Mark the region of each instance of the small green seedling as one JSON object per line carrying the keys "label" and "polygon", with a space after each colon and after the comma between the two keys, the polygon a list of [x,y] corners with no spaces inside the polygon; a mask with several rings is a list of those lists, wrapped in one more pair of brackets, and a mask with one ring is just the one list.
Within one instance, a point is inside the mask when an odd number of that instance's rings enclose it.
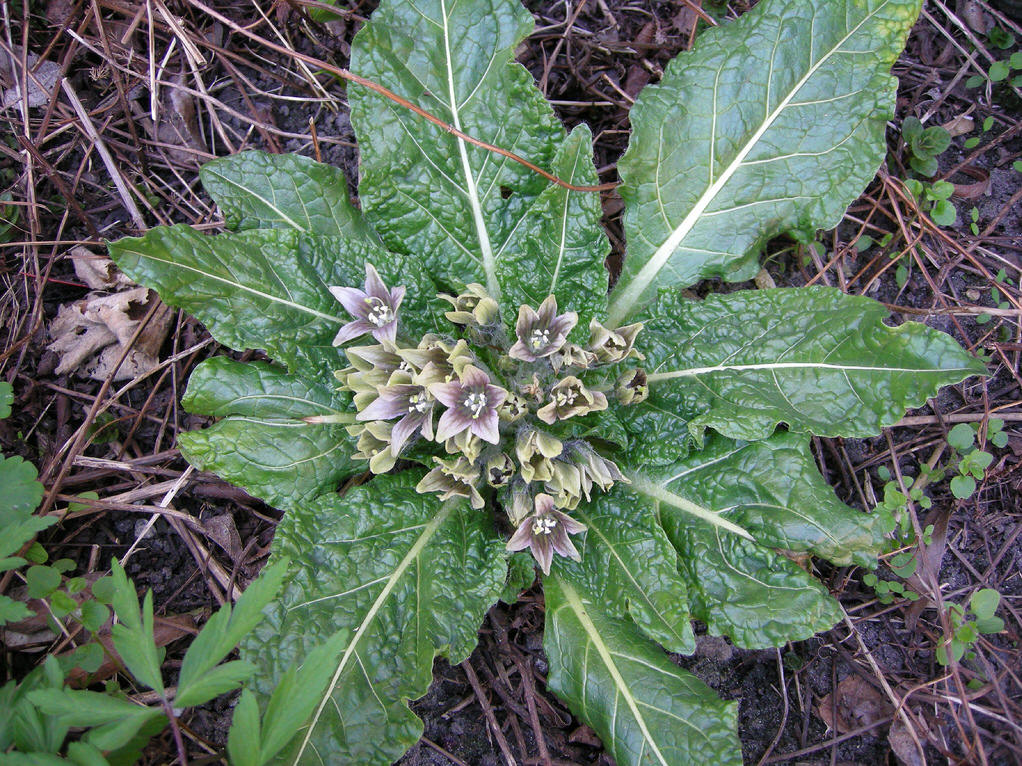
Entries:
{"label": "small green seedling", "polygon": [[968,614],[960,604],[952,603],[947,605],[948,613],[951,626],[951,636],[937,648],[937,661],[943,666],[966,659],[972,659],[975,655],[971,648],[982,634],[987,635],[1001,632],[1005,626],[1004,621],[995,615],[1001,596],[997,590],[986,588],[975,592],[970,599]]}
{"label": "small green seedling", "polygon": [[[980,425],[971,423],[961,423],[954,426],[948,434],[948,444],[961,456],[957,464],[958,475],[950,481],[950,489],[956,498],[964,500],[972,496],[977,486],[976,481],[982,479],[986,470],[993,461],[993,454],[974,446]],[[990,419],[987,424],[987,441],[996,447],[1002,448],[1007,444],[1008,434],[1003,430],[1004,422],[999,419]]]}
{"label": "small green seedling", "polygon": [[950,201],[950,197],[954,191],[954,185],[945,181],[937,181],[931,184],[926,184],[915,179],[906,179],[905,184],[906,188],[910,191],[921,210],[927,213],[933,222],[941,226],[951,226],[957,221],[957,212],[954,204]]}
{"label": "small green seedling", "polygon": [[949,148],[951,141],[950,133],[941,126],[932,126],[924,128],[922,122],[914,116],[908,116],[902,123],[902,137],[908,151],[908,162],[910,167],[924,177],[931,177],[937,174],[938,168],[937,157]]}

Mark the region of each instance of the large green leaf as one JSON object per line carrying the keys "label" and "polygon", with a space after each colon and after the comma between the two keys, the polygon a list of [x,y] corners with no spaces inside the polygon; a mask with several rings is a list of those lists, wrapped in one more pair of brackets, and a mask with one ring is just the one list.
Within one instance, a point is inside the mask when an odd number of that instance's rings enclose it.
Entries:
{"label": "large green leaf", "polygon": [[695,648],[687,602],[686,586],[679,574],[676,553],[660,526],[655,505],[646,498],[619,486],[609,494],[600,494],[590,503],[582,503],[571,515],[587,526],[584,542],[578,544],[582,562],[560,561],[560,575],[588,600],[600,604],[605,611],[618,618],[633,620],[645,634],[672,652],[691,653]]}
{"label": "large green leaf", "polygon": [[738,645],[745,648],[762,648],[808,638],[818,632],[828,630],[841,618],[841,609],[822,584],[790,560],[760,545],[706,523],[695,522],[688,514],[674,512],[666,503],[661,509],[662,525],[678,551],[682,574],[687,578],[692,615],[706,623],[711,633],[727,635]]}
{"label": "large green leaf", "polygon": [[[499,300],[498,260],[533,217],[530,210],[548,182],[516,163],[458,138],[420,117],[364,88],[349,89],[352,122],[359,141],[362,176],[359,193],[366,215],[392,250],[420,257],[434,276],[456,286],[469,282],[483,282]],[[382,3],[352,44],[352,70],[387,87],[469,135],[514,152],[545,168],[550,166],[565,133],[526,69],[512,60],[515,47],[532,30],[533,18],[516,0],[405,0]],[[557,252],[547,252],[545,265],[533,264],[532,269],[552,268]]]}
{"label": "large green leaf", "polygon": [[634,626],[606,615],[594,600],[584,597],[560,574],[562,561],[558,559],[552,576],[545,578],[546,618],[544,645],[550,668],[548,682],[551,689],[569,704],[570,709],[598,733],[618,766],[675,766],[683,764],[741,765],[741,750],[736,731],[737,704],[720,700],[713,691],[694,676],[673,664],[656,645],[640,634]]}
{"label": "large green leaf", "polygon": [[[587,339],[590,318],[602,319],[605,315],[608,274],[603,262],[609,250],[609,243],[601,225],[602,211],[598,194],[572,191],[556,185],[549,185],[537,198],[496,254],[498,278],[509,313],[508,319],[514,321],[514,307],[523,304],[537,306],[550,294],[557,296],[559,311],[573,310],[580,313],[576,333]],[[552,171],[561,178],[577,185],[596,184],[598,180],[592,159],[591,134],[587,126],[576,127],[560,146],[552,164]]]}
{"label": "large green leaf", "polygon": [[199,469],[213,471],[277,508],[288,508],[336,488],[340,481],[360,468],[350,457],[356,446],[341,423],[309,424],[302,419],[309,416],[325,416],[349,411],[348,396],[338,394],[326,380],[311,380],[265,363],[242,363],[221,356],[203,362],[191,376],[182,404],[192,413],[225,418],[209,428],[180,434],[178,443],[183,455]]}
{"label": "large green leaf", "polygon": [[435,290],[419,270],[408,269],[404,259],[358,238],[305,235],[289,229],[257,229],[235,234],[203,235],[184,225],[151,229],[143,238],[125,238],[110,244],[111,256],[128,276],[157,290],[165,303],[185,309],[204,323],[217,340],[235,349],[260,348],[292,370],[327,376],[347,363],[332,343],[339,327],[352,319],[329,291],[329,286],[362,286],[365,279],[364,262],[372,262],[388,285],[404,284],[409,288],[401,310],[401,321],[411,337],[419,337],[433,328],[430,309]]}
{"label": "large green leaf", "polygon": [[644,88],[629,114],[633,131],[628,149],[618,165],[626,207],[624,225],[629,247],[623,273],[611,298],[610,320],[617,323],[629,317],[656,286],[684,287],[711,275],[733,280],[750,279],[758,269],[756,255],[766,239],[782,232],[836,226],[846,208],[873,177],[885,153],[884,128],[893,114],[896,80],[888,74],[919,11],[920,0],[766,0],[736,21],[702,33],[693,51],[681,54],[668,65],[660,85]]}
{"label": "large green leaf", "polygon": [[284,228],[312,234],[353,237],[373,237],[360,212],[350,203],[346,178],[340,169],[297,154],[270,154],[260,151],[248,151],[210,161],[201,168],[200,175],[204,188],[217,203],[225,217],[228,228],[239,230],[254,228]]}
{"label": "large green leaf", "polygon": [[[723,515],[751,532],[762,545],[796,551],[809,551],[839,564],[873,566],[885,532],[882,517],[877,514],[865,514],[842,503],[820,474],[809,448],[809,437],[803,434],[779,432],[764,441],[740,442],[711,433],[705,446],[664,471],[661,481],[665,487]],[[665,506],[660,513],[676,516],[680,511]]]}
{"label": "large green leaf", "polygon": [[478,627],[487,609],[501,594],[507,567],[503,542],[493,535],[488,517],[459,503],[440,504],[434,496],[416,494],[414,487],[421,473],[381,476],[342,497],[327,495],[291,509],[278,527],[274,543],[275,556],[290,556],[296,565],[281,597],[269,608],[268,618],[243,643],[242,656],[260,666],[259,691],[266,696],[288,669],[340,629],[348,629],[350,636],[308,725],[290,746],[288,762],[390,764],[418,739],[423,727],[406,702],[422,695],[429,686],[434,655],[444,652],[455,663],[465,658],[476,644]]}
{"label": "large green leaf", "polygon": [[869,298],[845,295],[830,287],[740,291],[696,301],[663,292],[639,338],[646,360],[650,388],[656,391],[661,404],[690,419],[689,427],[696,436],[707,426],[736,439],[762,439],[772,434],[778,423],[824,436],[870,436],[899,419],[908,408],[921,406],[942,387],[984,372],[983,364],[969,355],[949,336],[914,322],[892,327],[882,324],[888,310]]}

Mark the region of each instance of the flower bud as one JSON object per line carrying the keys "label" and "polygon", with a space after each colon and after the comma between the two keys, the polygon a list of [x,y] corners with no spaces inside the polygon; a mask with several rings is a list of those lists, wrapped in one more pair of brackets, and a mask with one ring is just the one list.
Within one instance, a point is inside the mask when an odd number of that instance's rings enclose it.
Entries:
{"label": "flower bud", "polygon": [[497,488],[505,486],[509,483],[515,472],[515,465],[510,456],[505,453],[500,453],[490,458],[486,461],[484,472],[487,483],[491,486]]}
{"label": "flower bud", "polygon": [[444,445],[448,454],[463,454],[469,461],[474,463],[479,457],[484,447],[483,441],[469,431],[463,431],[445,440]]}
{"label": "flower bud", "polygon": [[477,469],[462,456],[452,461],[433,457],[437,467],[428,472],[416,486],[416,491],[420,493],[437,492],[443,501],[454,497],[464,497],[469,499],[472,508],[481,509],[484,505],[484,500],[476,487],[479,477]]}
{"label": "flower bud", "polygon": [[581,471],[575,466],[562,460],[554,460],[553,465],[553,477],[545,483],[545,488],[553,497],[558,507],[572,509],[578,505],[581,497]]}
{"label": "flower bud", "polygon": [[645,400],[648,396],[647,374],[640,367],[620,375],[615,385],[615,394],[619,402],[623,405],[629,405],[639,403]]}
{"label": "flower bud", "polygon": [[528,430],[520,433],[516,442],[516,452],[520,465],[522,478],[527,482],[544,482],[553,478],[553,466],[552,459],[560,455],[563,450],[563,446],[561,442],[552,436],[536,430]]}
{"label": "flower bud", "polygon": [[392,424],[384,421],[375,421],[366,424],[357,441],[357,451],[352,457],[357,460],[369,460],[369,470],[375,474],[385,473],[393,467],[396,461],[391,449],[391,439]]}
{"label": "flower bud", "polygon": [[637,323],[613,330],[608,329],[594,319],[590,324],[590,331],[591,335],[589,347],[600,363],[615,363],[632,356],[643,358],[633,347],[637,334],[643,327],[642,323]]}
{"label": "flower bud", "polygon": [[466,285],[466,291],[454,297],[443,293],[438,296],[452,304],[455,310],[445,313],[446,318],[454,324],[469,326],[485,326],[497,323],[499,319],[499,306],[482,285],[475,283]]}
{"label": "flower bud", "polygon": [[606,396],[600,391],[589,391],[579,379],[573,376],[567,376],[555,385],[551,390],[548,404],[538,410],[536,414],[539,419],[549,424],[578,415],[583,415],[593,412],[607,409],[608,403]]}

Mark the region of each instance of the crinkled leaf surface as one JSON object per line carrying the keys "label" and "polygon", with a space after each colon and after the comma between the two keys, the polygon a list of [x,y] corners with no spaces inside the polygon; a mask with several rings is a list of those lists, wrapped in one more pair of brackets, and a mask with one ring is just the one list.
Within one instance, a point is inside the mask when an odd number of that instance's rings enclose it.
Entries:
{"label": "crinkled leaf surface", "polygon": [[742,761],[736,730],[737,704],[720,700],[712,690],[691,674],[673,664],[660,648],[643,636],[635,626],[607,615],[598,604],[581,594],[561,573],[562,559],[556,560],[552,576],[545,578],[546,618],[544,646],[550,665],[548,684],[576,714],[597,732],[619,766],[673,766],[684,764],[740,765]]}
{"label": "crinkled leaf surface", "polygon": [[337,393],[331,379],[310,380],[262,362],[244,363],[219,356],[202,363],[191,375],[183,404],[189,412],[224,418],[209,428],[180,434],[178,443],[185,458],[202,470],[212,471],[278,508],[289,508],[336,488],[341,480],[366,466],[350,460],[356,446],[342,424],[309,424],[301,418],[349,411],[348,397]]}
{"label": "crinkled leaf surface", "polygon": [[434,654],[443,653],[458,663],[475,647],[479,622],[503,589],[507,567],[503,542],[493,534],[490,520],[463,504],[440,504],[434,496],[417,494],[413,489],[422,472],[378,477],[340,497],[330,494],[293,508],[278,526],[274,543],[275,555],[291,557],[296,566],[281,598],[269,607],[267,618],[242,645],[242,656],[263,668],[258,690],[266,696],[288,668],[340,629],[348,629],[349,638],[311,720],[289,748],[288,762],[390,764],[419,738],[423,726],[406,704],[424,694],[430,684]]}
{"label": "crinkled leaf surface", "polygon": [[585,600],[600,604],[604,611],[620,619],[632,619],[646,635],[673,652],[691,653],[695,646],[687,604],[686,586],[679,573],[676,553],[659,524],[655,503],[618,485],[609,493],[595,496],[592,503],[581,503],[571,516],[587,526],[584,541],[577,544],[582,560],[578,563],[566,559],[559,562],[559,575],[577,590]]}
{"label": "crinkled leaf surface", "polygon": [[834,226],[875,173],[885,154],[884,128],[893,114],[896,80],[888,74],[919,11],[920,0],[772,0],[761,3],[738,20],[703,32],[692,51],[681,54],[669,64],[659,85],[644,88],[630,112],[632,131],[628,150],[619,163],[628,254],[611,300],[610,321],[622,322],[658,287],[683,287],[710,276],[742,281],[757,273],[757,251],[769,237],[788,231]]}
{"label": "crinkled leaf surface", "polygon": [[[605,317],[608,274],[603,262],[609,250],[609,243],[601,225],[602,211],[598,194],[572,191],[552,184],[546,187],[527,211],[497,254],[497,273],[503,294],[504,304],[510,308],[523,304],[537,306],[550,294],[556,295],[560,311],[573,310],[579,313],[576,335],[587,339],[590,319]],[[550,169],[559,177],[578,185],[591,185],[599,183],[592,160],[592,134],[586,125],[575,128],[559,148]]]}
{"label": "crinkled leaf surface", "polygon": [[918,407],[944,386],[984,372],[984,366],[961,348],[951,337],[913,321],[893,328],[882,323],[888,312],[880,303],[825,287],[734,292],[693,302],[678,294],[662,294],[640,335],[651,390],[656,391],[661,406],[691,417],[689,428],[697,435],[707,426],[736,439],[764,439],[780,424],[826,436],[868,436],[897,421],[909,407]]}
{"label": "crinkled leaf surface", "polygon": [[429,305],[435,301],[435,288],[417,269],[407,269],[403,259],[362,238],[307,235],[288,229],[257,229],[235,234],[205,235],[183,225],[151,229],[144,237],[123,239],[109,245],[112,258],[132,279],[155,288],[166,303],[184,309],[202,321],[217,340],[235,349],[262,348],[275,360],[286,364],[290,370],[327,378],[347,363],[331,342],[342,324],[352,320],[327,288],[336,285],[361,287],[365,279],[364,262],[371,261],[388,284],[404,284],[409,288],[400,315],[409,335],[420,336],[434,328]]}
{"label": "crinkled leaf surface", "polygon": [[297,154],[271,154],[260,151],[246,151],[233,155],[213,160],[203,166],[200,173],[203,186],[220,208],[228,228],[237,230],[265,228],[283,228],[311,234],[353,237],[374,237],[364,222],[360,212],[350,203],[346,178],[340,169]]}
{"label": "crinkled leaf surface", "polygon": [[[455,288],[470,282],[483,283],[497,299],[508,293],[505,309],[512,312],[523,295],[545,297],[543,283],[557,275],[561,308],[590,312],[602,299],[600,286],[605,278],[602,263],[607,246],[595,223],[600,218],[598,197],[547,191],[548,182],[515,162],[464,141],[366,89],[352,88],[348,93],[361,156],[360,198],[366,215],[391,249],[422,259],[435,278]],[[383,3],[352,43],[352,70],[376,81],[477,139],[492,143],[576,179],[592,180],[595,176],[584,128],[568,138],[526,69],[512,60],[514,49],[534,25],[531,15],[515,0],[410,0]],[[525,262],[517,260],[523,248],[531,254]]]}
{"label": "crinkled leaf surface", "polygon": [[746,648],[762,648],[808,638],[818,632],[828,630],[841,618],[841,608],[822,584],[792,561],[769,549],[681,513],[672,512],[666,504],[662,504],[661,519],[668,536],[678,551],[682,574],[687,579],[692,615],[706,623],[711,633],[730,636],[737,645]]}
{"label": "crinkled leaf surface", "polygon": [[[873,567],[884,535],[883,521],[879,515],[862,513],[842,503],[820,474],[809,448],[809,437],[805,434],[778,432],[766,440],[754,442],[740,442],[711,433],[704,447],[663,471],[661,482],[664,487],[725,516],[753,534],[761,545],[795,551],[809,551],[843,566],[852,563]],[[673,516],[681,512],[665,506],[661,512]]]}

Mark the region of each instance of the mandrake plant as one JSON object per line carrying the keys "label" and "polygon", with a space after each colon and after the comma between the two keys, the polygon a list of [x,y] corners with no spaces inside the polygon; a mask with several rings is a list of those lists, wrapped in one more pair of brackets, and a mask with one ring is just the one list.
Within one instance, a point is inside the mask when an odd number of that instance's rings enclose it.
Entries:
{"label": "mandrake plant", "polygon": [[[809,553],[839,564],[873,565],[885,532],[882,519],[842,505],[816,469],[809,435],[869,437],[948,385],[985,370],[952,339],[920,324],[887,325],[882,304],[822,287],[729,291],[696,300],[684,290],[703,279],[749,280],[767,239],[836,225],[881,163],[897,85],[889,71],[919,10],[919,0],[764,0],[738,20],[708,30],[636,99],[629,148],[618,164],[628,250],[621,275],[610,290],[598,195],[556,184],[361,87],[348,93],[361,156],[358,209],[351,204],[342,172],[302,157],[248,152],[208,163],[202,181],[222,211],[229,231],[210,237],[185,226],[160,227],[110,246],[121,269],[201,320],[226,347],[263,349],[272,362],[207,359],[191,376],[183,405],[218,422],[180,436],[180,451],[197,467],[217,473],[285,512],[274,537],[273,558],[293,562],[283,592],[241,651],[260,671],[244,704],[266,698],[286,670],[340,631],[347,631],[315,710],[287,751],[288,762],[389,764],[418,739],[423,726],[407,705],[426,691],[437,654],[457,662],[470,655],[484,614],[498,598],[512,603],[540,569],[545,598],[549,687],[597,732],[618,764],[741,763],[734,702],[726,702],[664,654],[694,651],[693,618],[744,648],[777,646],[832,628],[843,612],[824,586],[783,552]],[[516,0],[385,0],[353,42],[351,68],[473,137],[507,148],[578,188],[597,183],[588,128],[566,132],[513,52],[534,22]]]}

